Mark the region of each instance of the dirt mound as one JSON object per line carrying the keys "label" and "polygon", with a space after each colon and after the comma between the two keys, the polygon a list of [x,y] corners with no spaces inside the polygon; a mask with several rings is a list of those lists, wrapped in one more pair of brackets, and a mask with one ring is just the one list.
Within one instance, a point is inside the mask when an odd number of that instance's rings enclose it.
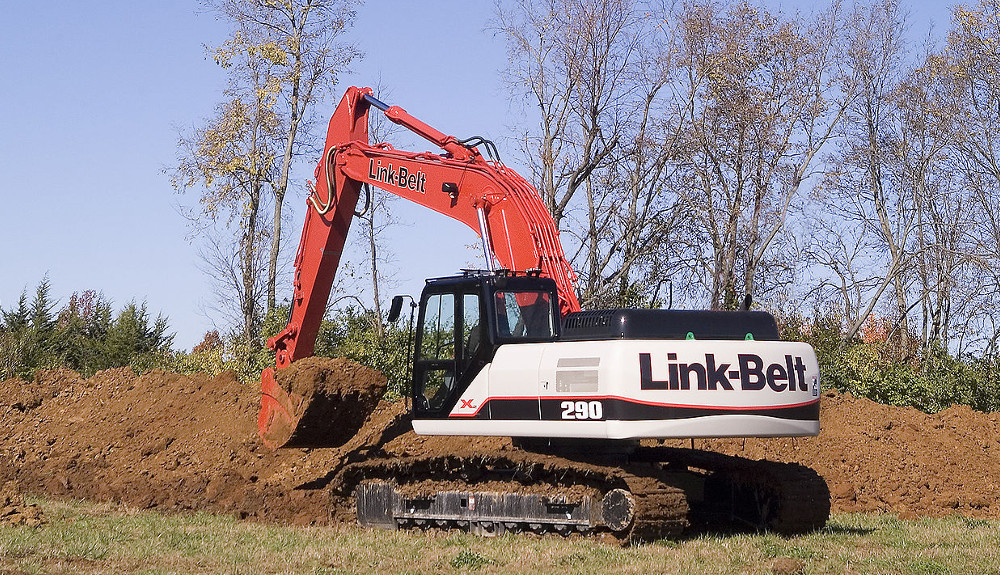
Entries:
{"label": "dirt mound", "polygon": [[834,512],[875,511],[895,513],[905,518],[955,514],[980,517],[1000,517],[1000,414],[976,412],[965,406],[954,406],[936,414],[926,414],[910,408],[886,406],[861,398],[829,392],[822,399],[820,436],[813,438],[695,440],[696,447],[715,450],[746,457],[803,463],[817,470],[830,484]]}
{"label": "dirt mound", "polygon": [[[232,374],[187,376],[156,371],[138,377],[127,369],[103,371],[86,380],[66,371],[42,372],[32,384],[15,379],[0,383],[0,420],[6,432],[0,439],[0,486],[8,482],[19,492],[123,502],[140,507],[174,510],[197,509],[281,522],[324,524],[334,520],[352,520],[352,510],[337,507],[326,488],[340,468],[375,454],[392,456],[447,454],[497,453],[513,449],[508,438],[420,437],[411,432],[402,402],[378,404],[357,435],[335,449],[287,449],[271,452],[262,447],[255,433],[259,394],[257,387],[240,384]],[[829,393],[823,398],[821,435],[816,438],[724,440],[695,440],[696,447],[749,457],[802,463],[818,470],[830,483],[834,511],[889,511],[906,517],[958,513],[979,517],[1000,517],[1000,503],[995,502],[1000,474],[1000,421],[997,414],[982,414],[958,406],[935,415],[879,405],[866,400]],[[326,364],[327,375],[344,369],[343,360],[315,360]]]}
{"label": "dirt mound", "polygon": [[[320,493],[293,489],[296,485],[287,479],[307,458],[318,462],[324,455],[295,452],[266,453],[257,441],[255,419],[258,401],[257,393],[228,373],[214,378],[154,372],[138,377],[127,368],[101,372],[87,380],[68,377],[62,372],[42,372],[33,384],[43,389],[62,387],[33,406],[22,410],[23,403],[0,406],[0,416],[7,431],[0,444],[0,481],[15,480],[22,491],[78,498],[119,501],[145,508],[196,509],[231,512],[246,517],[265,517],[280,521],[311,522],[330,514],[326,500]],[[4,381],[1,396],[17,394],[26,384],[18,380]]]}

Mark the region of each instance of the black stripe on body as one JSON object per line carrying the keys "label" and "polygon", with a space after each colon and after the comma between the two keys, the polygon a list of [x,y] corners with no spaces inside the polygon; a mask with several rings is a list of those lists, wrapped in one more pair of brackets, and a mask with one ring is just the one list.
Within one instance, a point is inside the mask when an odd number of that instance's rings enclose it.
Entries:
{"label": "black stripe on body", "polygon": [[[490,398],[474,416],[466,418],[474,419],[563,421],[565,402],[588,401],[599,401],[602,405],[603,416],[599,420],[638,421],[663,420],[678,420],[709,416],[730,415],[757,415],[792,420],[819,420],[819,400],[797,405],[754,408],[734,408],[643,403],[618,397],[578,397],[538,398]],[[457,420],[463,416],[451,416]]]}

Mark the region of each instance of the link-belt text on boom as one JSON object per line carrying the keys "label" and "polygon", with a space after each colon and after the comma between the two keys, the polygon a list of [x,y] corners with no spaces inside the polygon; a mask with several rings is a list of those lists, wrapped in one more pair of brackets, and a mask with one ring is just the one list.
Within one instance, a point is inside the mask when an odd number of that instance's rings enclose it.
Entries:
{"label": "link-belt text on boom", "polygon": [[677,353],[667,353],[667,368],[668,380],[655,380],[652,376],[652,358],[650,353],[639,353],[640,390],[692,390],[692,379],[696,379],[694,388],[700,390],[734,390],[733,383],[738,383],[741,389],[753,391],[762,390],[766,387],[778,392],[787,391],[809,391],[805,376],[806,368],[801,357],[788,355],[784,356],[784,364],[776,363],[765,365],[761,357],[754,354],[738,354],[738,369],[730,369],[731,363],[716,364],[715,354],[705,353],[705,363],[677,363]]}
{"label": "link-belt text on boom", "polygon": [[418,171],[414,173],[409,172],[406,167],[400,166],[397,171],[393,169],[393,165],[390,163],[385,166],[381,166],[381,160],[369,159],[369,172],[368,177],[373,180],[421,193],[425,193],[426,174],[422,171]]}

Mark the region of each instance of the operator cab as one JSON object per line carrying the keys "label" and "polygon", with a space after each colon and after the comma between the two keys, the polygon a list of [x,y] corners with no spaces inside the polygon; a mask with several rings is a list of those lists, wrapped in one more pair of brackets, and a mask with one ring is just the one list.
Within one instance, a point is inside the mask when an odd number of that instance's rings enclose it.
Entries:
{"label": "operator cab", "polygon": [[462,275],[427,280],[420,299],[413,367],[412,394],[415,416],[420,417],[446,417],[462,393],[485,366],[491,362],[499,345],[511,343],[556,341],[561,333],[556,285],[553,280],[533,274],[515,274],[505,271],[497,272],[469,271]]}

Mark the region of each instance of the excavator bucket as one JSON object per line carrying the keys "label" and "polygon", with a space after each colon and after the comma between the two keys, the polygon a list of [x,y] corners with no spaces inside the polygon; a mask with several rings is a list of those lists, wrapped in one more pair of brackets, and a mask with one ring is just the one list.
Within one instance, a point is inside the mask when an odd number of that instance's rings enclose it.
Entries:
{"label": "excavator bucket", "polygon": [[386,390],[386,379],[381,373],[343,358],[308,357],[295,362],[283,369],[267,368],[262,374],[262,393],[258,424],[260,438],[265,446],[272,449],[283,447],[338,447],[354,436],[377,405]]}

